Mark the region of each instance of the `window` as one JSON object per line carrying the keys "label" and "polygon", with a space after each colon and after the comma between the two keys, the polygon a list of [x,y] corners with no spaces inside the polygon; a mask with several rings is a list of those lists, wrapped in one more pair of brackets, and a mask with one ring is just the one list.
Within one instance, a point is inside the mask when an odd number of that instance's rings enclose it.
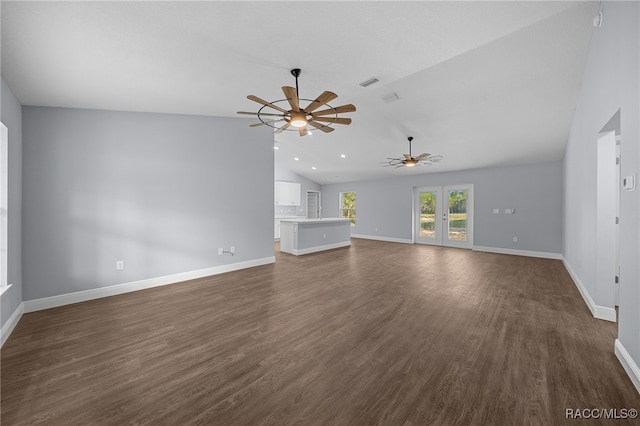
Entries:
{"label": "window", "polygon": [[350,219],[351,226],[355,226],[356,220],[356,192],[343,192],[339,195],[341,199],[340,204],[341,217]]}

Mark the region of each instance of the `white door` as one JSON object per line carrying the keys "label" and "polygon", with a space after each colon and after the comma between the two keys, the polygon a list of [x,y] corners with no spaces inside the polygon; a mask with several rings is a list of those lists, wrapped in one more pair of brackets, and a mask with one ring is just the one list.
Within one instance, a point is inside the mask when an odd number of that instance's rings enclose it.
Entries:
{"label": "white door", "polygon": [[321,217],[320,210],[321,210],[320,203],[320,192],[316,191],[307,191],[307,219],[318,219]]}
{"label": "white door", "polygon": [[614,131],[599,136],[597,145],[596,218],[596,292],[599,296],[598,304],[612,309],[615,304],[615,278],[617,274],[616,255],[616,210],[617,200],[616,192],[620,190],[616,185],[616,140]]}
{"label": "white door", "polygon": [[414,215],[415,219],[414,232],[414,242],[424,244],[442,245],[452,247],[473,248],[473,185],[454,185],[441,187],[416,187],[414,196],[415,202]]}

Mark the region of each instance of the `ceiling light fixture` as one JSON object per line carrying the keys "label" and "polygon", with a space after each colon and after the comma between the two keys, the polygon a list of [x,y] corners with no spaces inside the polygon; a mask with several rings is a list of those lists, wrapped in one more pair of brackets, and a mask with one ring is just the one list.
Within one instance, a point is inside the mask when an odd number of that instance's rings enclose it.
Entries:
{"label": "ceiling light fixture", "polygon": [[293,127],[300,128],[306,126],[308,122],[305,114],[301,112],[293,112],[295,113],[291,113],[291,118],[289,122]]}
{"label": "ceiling light fixture", "polygon": [[341,154],[340,157],[342,158],[346,158],[346,155],[345,154]]}
{"label": "ceiling light fixture", "polygon": [[387,166],[395,166],[395,168],[404,167],[413,167],[421,165],[430,165],[436,162],[442,161],[444,157],[441,155],[433,155],[428,153],[424,153],[416,157],[412,157],[411,144],[414,137],[408,136],[409,146],[409,154],[404,154],[403,157],[395,158],[387,158],[388,161],[382,162]]}
{"label": "ceiling light fixture", "polygon": [[[296,83],[295,87],[283,86],[282,90],[286,99],[269,102],[252,95],[247,96],[247,98],[263,106],[256,112],[238,111],[238,114],[255,115],[261,122],[249,125],[255,127],[266,125],[275,129],[275,133],[281,133],[285,131],[298,131],[300,136],[306,136],[312,133],[307,129],[309,125],[325,133],[329,133],[335,129],[329,126],[335,124],[350,125],[352,120],[348,118],[338,117],[338,114],[356,111],[356,106],[349,104],[333,107],[328,103],[337,98],[336,94],[326,90],[314,100],[299,98],[298,81],[301,71],[298,67],[290,71],[295,78]],[[301,100],[310,102],[304,108],[299,105]],[[315,111],[322,106],[326,107],[319,111]],[[284,108],[278,104],[285,104]],[[268,106],[269,110],[265,110]]]}

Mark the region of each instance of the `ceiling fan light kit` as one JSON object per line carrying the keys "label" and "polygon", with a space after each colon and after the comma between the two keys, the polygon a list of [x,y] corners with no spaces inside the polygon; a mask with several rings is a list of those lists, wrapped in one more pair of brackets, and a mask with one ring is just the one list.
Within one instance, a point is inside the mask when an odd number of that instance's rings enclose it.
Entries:
{"label": "ceiling fan light kit", "polygon": [[404,154],[404,157],[394,158],[387,158],[388,161],[382,162],[387,166],[394,166],[395,168],[406,167],[413,167],[421,165],[430,165],[436,162],[442,161],[445,158],[441,155],[434,155],[427,153],[420,154],[419,156],[415,157],[412,156],[411,145],[413,138],[414,137],[408,136],[409,146],[409,154]]}
{"label": "ceiling fan light kit", "polygon": [[[309,125],[325,133],[335,130],[329,124],[337,124],[348,125],[352,123],[350,118],[338,117],[338,114],[356,111],[356,106],[349,104],[333,107],[328,103],[337,98],[336,94],[326,90],[314,100],[299,97],[298,78],[302,72],[299,68],[291,69],[291,73],[296,79],[296,87],[285,86],[281,87],[286,99],[269,102],[252,95],[246,98],[262,105],[257,112],[238,111],[238,114],[255,115],[261,122],[250,125],[250,127],[258,127],[264,125],[274,128],[276,134],[285,131],[298,131],[300,136],[305,136],[311,134],[307,126]],[[300,100],[311,102],[305,108],[300,108]],[[277,104],[288,103],[290,109],[286,109]],[[324,106],[325,108],[319,111],[315,111]]]}

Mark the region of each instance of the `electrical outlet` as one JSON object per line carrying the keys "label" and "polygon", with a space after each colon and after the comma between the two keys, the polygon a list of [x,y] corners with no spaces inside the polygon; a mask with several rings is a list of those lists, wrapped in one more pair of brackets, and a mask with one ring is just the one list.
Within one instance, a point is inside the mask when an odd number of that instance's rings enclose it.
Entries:
{"label": "electrical outlet", "polygon": [[236,253],[236,249],[235,246],[231,246],[230,249],[230,251],[232,255]]}
{"label": "electrical outlet", "polygon": [[513,242],[516,243],[518,242],[518,237],[516,236],[513,237]]}
{"label": "electrical outlet", "polygon": [[116,262],[116,270],[124,270],[125,268],[124,260],[120,260]]}

